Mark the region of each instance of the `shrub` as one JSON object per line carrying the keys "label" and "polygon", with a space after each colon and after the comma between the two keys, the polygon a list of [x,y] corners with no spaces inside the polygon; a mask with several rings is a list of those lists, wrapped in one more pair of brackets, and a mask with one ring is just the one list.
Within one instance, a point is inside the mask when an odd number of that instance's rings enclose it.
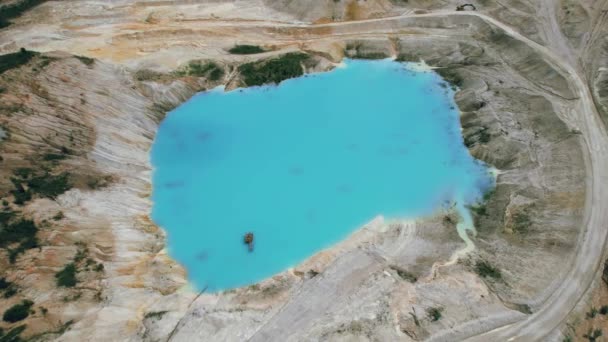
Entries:
{"label": "shrub", "polygon": [[439,320],[440,318],[441,320],[443,308],[439,307],[432,307],[427,309],[427,316],[430,320],[434,322]]}
{"label": "shrub", "polygon": [[417,281],[417,277],[415,275],[408,271],[396,266],[391,266],[390,268],[396,271],[397,275],[403,279],[412,283],[416,282]]}
{"label": "shrub", "polygon": [[32,51],[26,50],[22,48],[19,52],[6,54],[4,55],[0,55],[0,74],[1,74],[8,70],[19,67],[23,65],[28,63],[32,58],[38,54],[38,53]]}
{"label": "shrub", "polygon": [[597,340],[597,338],[601,337],[603,334],[602,330],[598,328],[594,329],[590,328],[589,329],[587,333],[582,336],[592,342]]}
{"label": "shrub", "polygon": [[38,229],[34,222],[30,220],[21,219],[18,222],[10,224],[4,229],[0,230],[0,247],[5,247],[13,243],[19,242],[23,242],[34,238],[38,230]]}
{"label": "shrub", "polygon": [[149,312],[143,317],[147,319],[150,318],[159,319],[163,317],[168,311],[158,311],[156,312]]}
{"label": "shrub", "polygon": [[48,153],[43,155],[43,160],[46,161],[52,161],[61,160],[66,158],[66,156],[62,154],[50,153]]}
{"label": "shrub", "polygon": [[59,221],[65,218],[64,212],[60,211],[58,213],[53,216],[53,220],[58,221]]}
{"label": "shrub", "polygon": [[95,59],[84,56],[73,56],[76,58],[85,65],[90,67],[91,66],[95,63]]}
{"label": "shrub", "polygon": [[38,241],[36,237],[31,237],[23,241],[15,248],[9,250],[9,259],[10,263],[12,263],[16,262],[18,256],[23,253],[27,250],[35,248],[39,246]]}
{"label": "shrub", "polygon": [[5,298],[9,298],[13,296],[17,293],[18,290],[17,290],[16,286],[12,286],[10,287],[4,291],[3,297]]}
{"label": "shrub", "polygon": [[0,342],[20,342],[25,341],[21,339],[19,335],[26,329],[26,325],[22,325],[11,329],[4,334],[2,330],[0,328]]}
{"label": "shrub", "polygon": [[74,287],[77,283],[76,275],[77,271],[75,263],[69,263],[61,270],[55,274],[57,286],[62,287]]}
{"label": "shrub", "polygon": [[34,177],[27,182],[30,190],[31,191],[40,195],[43,197],[54,198],[63,193],[71,188],[68,182],[68,173],[63,173],[56,176],[48,174],[42,176]]}
{"label": "shrub", "polygon": [[604,315],[608,314],[608,305],[604,305],[600,308],[599,313],[603,315]]}
{"label": "shrub", "polygon": [[4,227],[8,225],[10,220],[14,217],[14,212],[10,211],[0,211],[0,227]]}
{"label": "shrub", "polygon": [[19,1],[16,1],[8,5],[0,6],[0,28],[8,27],[11,23],[10,20],[19,16],[24,12],[46,1],[47,0],[23,0]]}
{"label": "shrub", "polygon": [[12,323],[23,320],[28,317],[31,307],[34,303],[28,300],[23,300],[20,304],[16,304],[4,312],[3,316],[3,320],[6,322]]}
{"label": "shrub", "polygon": [[482,277],[488,277],[496,279],[501,279],[502,277],[500,270],[497,269],[491,265],[487,262],[482,260],[483,261],[478,261],[475,266],[475,269],[476,273]]}
{"label": "shrub", "polygon": [[598,312],[598,310],[594,307],[592,307],[590,311],[586,313],[586,315],[588,319],[592,319],[595,318]]}
{"label": "shrub", "polygon": [[234,54],[256,54],[265,52],[265,50],[255,45],[236,45],[228,51],[231,53]]}
{"label": "shrub", "polygon": [[455,89],[462,86],[464,82],[464,80],[456,70],[449,68],[439,68],[434,70],[447,82],[451,85],[453,89]]}
{"label": "shrub", "polygon": [[94,268],[94,271],[99,272],[105,271],[104,270],[104,265],[102,263],[98,263]]}
{"label": "shrub", "polygon": [[213,62],[203,63],[200,61],[192,61],[185,67],[175,73],[179,76],[185,76],[206,77],[213,81],[219,80],[224,74],[224,70],[219,66]]}
{"label": "shrub", "polygon": [[284,80],[300,76],[304,73],[301,63],[309,59],[309,55],[302,53],[288,53],[278,58],[274,58],[266,61],[254,63],[248,63],[241,65],[238,69],[243,78],[244,83],[248,86],[255,86],[269,83],[273,83],[277,84]]}
{"label": "shrub", "polygon": [[523,234],[527,232],[531,224],[531,220],[526,210],[522,211],[520,211],[516,212],[513,216],[513,230],[518,233]]}

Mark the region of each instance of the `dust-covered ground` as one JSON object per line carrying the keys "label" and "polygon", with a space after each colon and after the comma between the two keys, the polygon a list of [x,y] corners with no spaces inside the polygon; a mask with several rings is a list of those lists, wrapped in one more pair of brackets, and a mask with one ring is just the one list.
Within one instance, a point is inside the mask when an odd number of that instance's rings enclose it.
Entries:
{"label": "dust-covered ground", "polygon": [[[79,341],[137,340],[154,341],[299,341],[492,340],[533,341],[577,339],[606,327],[601,312],[588,319],[589,306],[607,305],[601,276],[607,232],[606,195],[608,92],[607,1],[477,1],[457,12],[458,1],[343,0],[301,1],[269,0],[235,1],[45,1],[8,18],[9,24],[0,30],[0,52],[14,54],[0,60],[0,187],[3,209],[1,214],[0,305],[4,311],[16,304],[26,308],[26,318],[0,323],[4,334],[44,340]],[[403,61],[424,61],[456,88],[464,141],[472,154],[498,170],[497,187],[479,206],[472,208],[478,233],[471,237],[477,249],[467,254],[459,253],[465,245],[456,233],[457,215],[447,210],[414,222],[386,221],[380,216],[341,243],[260,284],[219,294],[195,293],[188,288],[185,271],[164,253],[165,233],[149,220],[151,169],[148,153],[158,124],[166,112],[199,91],[224,83],[230,88],[247,85],[247,72],[263,72],[266,60],[280,58],[290,52],[306,53],[301,72],[317,72],[333,68],[343,58],[396,58]],[[229,53],[236,44],[259,45],[265,52],[247,55]]]}

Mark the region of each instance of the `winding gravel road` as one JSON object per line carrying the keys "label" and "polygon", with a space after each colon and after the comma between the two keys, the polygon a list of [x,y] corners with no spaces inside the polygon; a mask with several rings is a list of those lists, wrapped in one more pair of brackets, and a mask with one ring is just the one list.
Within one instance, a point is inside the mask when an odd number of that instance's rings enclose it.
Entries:
{"label": "winding gravel road", "polygon": [[[608,149],[608,136],[596,109],[589,89],[583,75],[572,64],[572,51],[554,51],[522,35],[510,26],[479,12],[457,12],[448,11],[414,15],[409,13],[396,17],[314,25],[275,23],[267,25],[263,23],[224,23],[231,26],[251,25],[257,27],[271,26],[276,27],[345,27],[377,22],[396,22],[410,18],[457,16],[466,16],[477,17],[496,27],[540,53],[568,80],[573,91],[578,94],[575,109],[561,119],[580,130],[584,141],[585,163],[587,175],[586,203],[584,217],[584,225],[578,241],[576,256],[568,265],[569,271],[563,281],[535,313],[513,323],[501,323],[497,320],[494,327],[480,334],[477,329],[472,329],[476,322],[468,322],[465,329],[458,334],[459,338],[467,338],[471,341],[537,341],[546,340],[567,319],[568,315],[583,297],[600,269],[608,234],[608,195]],[[568,44],[552,44],[566,50]],[[484,321],[484,326],[488,326],[488,321]],[[567,60],[560,56],[567,56]]]}

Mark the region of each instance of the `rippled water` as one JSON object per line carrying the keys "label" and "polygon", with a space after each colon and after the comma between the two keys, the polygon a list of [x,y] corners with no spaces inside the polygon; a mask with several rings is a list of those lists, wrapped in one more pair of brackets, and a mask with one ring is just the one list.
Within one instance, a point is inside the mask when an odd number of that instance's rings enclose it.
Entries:
{"label": "rippled water", "polygon": [[[413,217],[430,214],[440,206],[457,201],[461,204],[474,202],[492,182],[486,167],[472,158],[464,146],[460,132],[459,116],[451,90],[436,73],[416,71],[406,65],[392,61],[345,61],[342,66],[331,71],[285,81],[278,86],[256,87],[225,92],[219,89],[199,94],[169,114],[161,124],[152,151],[152,162],[155,168],[153,180],[153,220],[168,232],[169,254],[186,267],[190,278],[196,287],[215,291],[251,284],[280,272],[345,237],[354,230],[378,215],[389,217]],[[254,232],[255,251],[249,252],[242,240],[246,232]]]}

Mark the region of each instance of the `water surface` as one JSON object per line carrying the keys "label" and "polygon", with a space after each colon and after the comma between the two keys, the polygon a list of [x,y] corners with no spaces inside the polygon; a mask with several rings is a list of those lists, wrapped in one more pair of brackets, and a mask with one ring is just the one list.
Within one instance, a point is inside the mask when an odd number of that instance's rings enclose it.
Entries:
{"label": "water surface", "polygon": [[[168,232],[169,254],[186,267],[190,278],[196,287],[215,291],[251,284],[280,272],[345,237],[354,230],[378,215],[389,217],[414,217],[430,214],[440,206],[457,201],[461,206],[476,201],[492,181],[485,166],[473,159],[464,146],[460,131],[459,116],[451,90],[436,73],[415,71],[403,64],[392,61],[360,61],[346,60],[343,66],[331,71],[285,81],[278,86],[256,87],[225,92],[220,89],[201,93],[170,113],[160,126],[152,151],[152,162],[155,168],[153,180],[153,220]],[[251,254],[243,243],[244,233],[252,231],[255,235],[255,249]]]}

